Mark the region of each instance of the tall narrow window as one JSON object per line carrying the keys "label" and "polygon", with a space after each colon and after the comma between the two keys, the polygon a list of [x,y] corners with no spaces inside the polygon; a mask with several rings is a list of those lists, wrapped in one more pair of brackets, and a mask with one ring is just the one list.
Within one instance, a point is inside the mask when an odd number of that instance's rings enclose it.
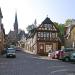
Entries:
{"label": "tall narrow window", "polygon": [[55,33],[52,33],[52,38],[55,38]]}
{"label": "tall narrow window", "polygon": [[46,40],[46,32],[44,32],[44,40]]}
{"label": "tall narrow window", "polygon": [[50,34],[50,39],[51,37],[51,32]]}
{"label": "tall narrow window", "polygon": [[41,36],[42,38],[43,36],[43,32],[40,32]]}
{"label": "tall narrow window", "polygon": [[47,38],[49,41],[49,32],[46,32]]}
{"label": "tall narrow window", "polygon": [[56,39],[57,37],[57,32],[56,34]]}
{"label": "tall narrow window", "polygon": [[40,32],[38,32],[38,37],[40,37]]}

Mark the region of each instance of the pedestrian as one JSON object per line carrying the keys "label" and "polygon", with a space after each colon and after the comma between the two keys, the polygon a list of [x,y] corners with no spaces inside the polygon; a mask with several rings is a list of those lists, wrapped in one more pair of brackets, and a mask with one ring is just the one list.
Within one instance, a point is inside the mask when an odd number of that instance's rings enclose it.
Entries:
{"label": "pedestrian", "polygon": [[48,54],[48,57],[51,61],[52,58],[51,49]]}

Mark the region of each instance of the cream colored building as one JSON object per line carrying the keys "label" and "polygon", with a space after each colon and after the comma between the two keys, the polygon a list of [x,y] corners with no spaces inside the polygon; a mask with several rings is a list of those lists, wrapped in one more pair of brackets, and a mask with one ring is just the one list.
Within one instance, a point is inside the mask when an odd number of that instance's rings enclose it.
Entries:
{"label": "cream colored building", "polygon": [[68,26],[66,32],[65,43],[65,47],[71,47],[75,48],[75,24],[72,24]]}

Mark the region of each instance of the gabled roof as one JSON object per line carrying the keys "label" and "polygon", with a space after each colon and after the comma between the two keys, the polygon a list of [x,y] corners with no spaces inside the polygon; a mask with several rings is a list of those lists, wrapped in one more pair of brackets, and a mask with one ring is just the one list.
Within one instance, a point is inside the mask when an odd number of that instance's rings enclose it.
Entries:
{"label": "gabled roof", "polygon": [[22,37],[27,37],[27,33],[26,35],[25,31],[21,30],[18,35],[18,39],[21,40]]}
{"label": "gabled roof", "polygon": [[70,36],[70,34],[72,30],[75,26],[75,25],[71,24],[73,25],[70,25],[67,27],[66,34],[64,37],[69,38]]}
{"label": "gabled roof", "polygon": [[0,10],[0,17],[3,18],[1,10],[1,7]]}
{"label": "gabled roof", "polygon": [[15,32],[10,30],[9,34],[8,32],[8,37],[13,36],[14,38]]}
{"label": "gabled roof", "polygon": [[50,20],[51,19],[47,17],[41,24],[52,24],[54,23]]}
{"label": "gabled roof", "polygon": [[42,25],[43,26],[46,24],[50,24],[50,25],[55,27],[58,32],[59,32],[59,30],[56,26],[50,19],[51,18],[46,17],[46,19],[41,23],[42,24],[38,26],[37,29]]}
{"label": "gabled roof", "polygon": [[71,31],[75,26],[75,25],[70,25],[67,29],[67,33],[68,35]]}

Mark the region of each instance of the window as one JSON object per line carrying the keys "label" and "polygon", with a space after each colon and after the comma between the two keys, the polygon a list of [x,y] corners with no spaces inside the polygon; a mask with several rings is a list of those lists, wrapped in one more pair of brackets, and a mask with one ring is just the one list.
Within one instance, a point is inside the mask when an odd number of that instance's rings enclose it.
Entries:
{"label": "window", "polygon": [[46,34],[47,36],[48,41],[49,39],[49,32],[47,32]]}
{"label": "window", "polygon": [[49,32],[46,33],[47,37],[48,39],[49,37]]}
{"label": "window", "polygon": [[43,36],[43,32],[40,32],[41,36],[42,38]]}
{"label": "window", "polygon": [[50,39],[51,37],[51,32],[50,34]]}
{"label": "window", "polygon": [[44,24],[45,30],[48,30],[48,25],[46,24]]}
{"label": "window", "polygon": [[38,37],[40,37],[40,32],[38,32]]}
{"label": "window", "polygon": [[49,31],[51,28],[52,30],[52,25],[50,24],[48,24]]}
{"label": "window", "polygon": [[52,38],[55,38],[55,33],[52,33]]}
{"label": "window", "polygon": [[44,39],[49,39],[49,32],[44,32]]}
{"label": "window", "polygon": [[41,30],[41,28],[38,29]]}
{"label": "window", "polygon": [[57,34],[56,32],[56,36],[57,38]]}
{"label": "window", "polygon": [[46,32],[44,32],[44,40],[46,40]]}
{"label": "window", "polygon": [[46,32],[44,32],[44,37],[46,37]]}

